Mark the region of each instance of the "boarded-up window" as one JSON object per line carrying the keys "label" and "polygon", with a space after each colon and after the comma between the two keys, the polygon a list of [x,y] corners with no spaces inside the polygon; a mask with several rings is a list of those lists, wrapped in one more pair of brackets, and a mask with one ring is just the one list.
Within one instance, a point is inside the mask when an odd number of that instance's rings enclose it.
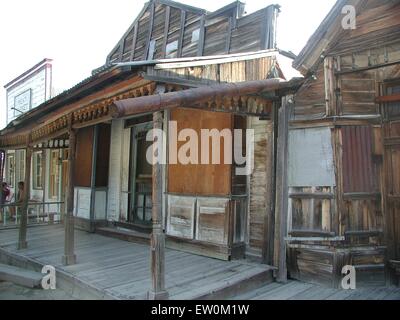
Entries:
{"label": "boarded-up window", "polygon": [[323,187],[335,186],[335,179],[333,163],[333,152],[331,140],[331,132],[329,128],[315,128],[311,129],[290,130],[289,137],[289,187]]}
{"label": "boarded-up window", "polygon": [[[219,196],[231,194],[231,165],[224,163],[224,155],[225,140],[221,138],[220,150],[221,152],[221,164],[211,164],[207,165],[195,164],[182,165],[181,163],[169,165],[168,180],[168,192],[189,195],[208,195]],[[216,129],[220,131],[227,129],[231,129],[233,125],[233,120],[230,114],[212,112],[197,110],[178,109],[171,112],[171,121],[177,121],[178,134],[181,130],[190,128],[197,132],[198,137],[201,137],[201,129]],[[178,142],[178,149],[187,142]],[[201,151],[200,148],[201,144],[199,141],[199,148],[198,152],[200,160]],[[212,144],[210,141],[210,149]]]}
{"label": "boarded-up window", "polygon": [[373,160],[373,139],[372,128],[368,126],[347,126],[342,128],[343,152],[343,185],[344,193],[369,193],[378,191],[377,184],[376,169]]}
{"label": "boarded-up window", "polygon": [[96,169],[96,180],[95,187],[107,187],[108,185],[109,166],[110,150],[111,130],[111,126],[107,124],[99,125],[98,138],[97,152]]}
{"label": "boarded-up window", "polygon": [[79,130],[77,135],[76,150],[75,176],[75,186],[84,187],[91,187],[91,176],[93,145],[93,136],[94,132],[93,127],[87,127]]}

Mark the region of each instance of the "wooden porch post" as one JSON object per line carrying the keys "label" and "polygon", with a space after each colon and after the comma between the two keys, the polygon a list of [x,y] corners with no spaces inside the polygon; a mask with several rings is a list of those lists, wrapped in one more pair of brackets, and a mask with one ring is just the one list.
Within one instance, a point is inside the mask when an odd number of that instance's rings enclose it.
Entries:
{"label": "wooden porch post", "polygon": [[64,222],[65,226],[65,241],[64,254],[62,260],[63,265],[72,265],[76,263],[76,256],[74,253],[74,217],[73,213],[74,205],[74,175],[76,144],[76,133],[74,129],[70,129],[69,136],[69,143],[68,164],[69,164],[67,193],[66,214]]}
{"label": "wooden porch post", "polygon": [[[168,300],[168,293],[165,289],[165,236],[162,223],[162,165],[156,162],[153,166],[152,199],[152,223],[153,225],[151,239],[151,265],[152,287],[151,291],[149,291],[148,296],[149,300]],[[162,129],[162,125],[163,121],[162,112],[157,112],[153,114],[153,129]],[[158,152],[162,152],[162,150],[158,150]]]}
{"label": "wooden porch post", "polygon": [[24,186],[23,199],[21,207],[21,211],[20,224],[19,233],[18,250],[27,249],[27,234],[28,212],[28,204],[30,196],[30,185],[31,167],[32,151],[31,140],[30,135],[27,139],[27,145],[25,157],[25,175]]}
{"label": "wooden porch post", "polygon": [[287,237],[288,201],[288,176],[287,172],[288,162],[288,148],[289,122],[290,106],[288,102],[291,96],[282,98],[282,106],[279,111],[278,116],[278,131],[277,152],[276,175],[276,197],[275,220],[274,260],[274,264],[278,269],[276,278],[278,282],[287,282],[287,269],[286,252],[287,248],[285,238]]}

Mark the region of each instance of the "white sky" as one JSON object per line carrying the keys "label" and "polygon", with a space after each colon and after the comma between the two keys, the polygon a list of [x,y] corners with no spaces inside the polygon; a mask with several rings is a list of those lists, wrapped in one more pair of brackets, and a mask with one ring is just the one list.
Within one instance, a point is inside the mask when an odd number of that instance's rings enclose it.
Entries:
{"label": "white sky", "polygon": [[[58,92],[69,88],[90,75],[92,70],[104,64],[106,57],[133,21],[147,0],[71,0],[65,1],[43,0],[5,0],[0,2],[0,128],[5,127],[6,103],[4,85],[40,61],[44,58],[54,59],[53,66],[53,85]],[[278,48],[298,53],[334,4],[336,0],[246,0],[246,12],[250,13],[274,3],[280,4],[282,11],[278,19]],[[181,0],[181,2],[213,11],[233,1],[229,0],[214,1],[210,0]]]}

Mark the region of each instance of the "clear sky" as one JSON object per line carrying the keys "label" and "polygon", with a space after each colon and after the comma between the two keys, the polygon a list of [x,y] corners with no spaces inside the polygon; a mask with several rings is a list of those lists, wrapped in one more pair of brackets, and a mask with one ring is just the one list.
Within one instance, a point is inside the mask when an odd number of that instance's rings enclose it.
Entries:
{"label": "clear sky", "polygon": [[[90,75],[92,70],[104,64],[107,55],[130,25],[142,8],[146,0],[70,0],[66,1],[44,0],[5,0],[0,2],[0,128],[5,127],[6,103],[4,85],[11,80],[44,58],[53,58],[53,85],[58,92],[69,88]],[[336,0],[246,0],[246,13],[251,13],[270,4],[276,3],[282,6],[278,22],[278,47],[285,50],[292,51],[297,54],[334,4]],[[213,11],[233,1],[229,0],[214,1],[210,0],[181,0],[181,2]]]}

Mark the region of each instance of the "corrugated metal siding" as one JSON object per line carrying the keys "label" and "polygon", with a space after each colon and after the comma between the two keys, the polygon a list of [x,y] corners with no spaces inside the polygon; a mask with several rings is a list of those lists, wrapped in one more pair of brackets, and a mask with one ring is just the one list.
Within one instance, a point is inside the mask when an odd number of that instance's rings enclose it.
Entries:
{"label": "corrugated metal siding", "polygon": [[376,192],[377,190],[376,168],[373,162],[373,153],[372,148],[373,139],[372,128],[369,126],[347,126],[342,128],[343,148],[343,185],[344,193],[360,193],[364,192],[369,193]]}

